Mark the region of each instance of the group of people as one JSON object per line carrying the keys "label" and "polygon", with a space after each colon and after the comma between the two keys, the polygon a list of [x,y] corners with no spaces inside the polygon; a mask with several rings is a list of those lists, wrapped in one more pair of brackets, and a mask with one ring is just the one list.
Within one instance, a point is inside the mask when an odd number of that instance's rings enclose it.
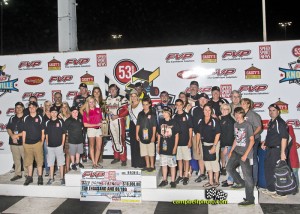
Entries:
{"label": "group of people", "polygon": [[[9,141],[15,165],[15,175],[10,181],[21,179],[21,159],[23,159],[24,171],[26,178],[24,185],[32,183],[33,163],[35,159],[38,171],[38,184],[43,185],[42,166],[46,168],[45,175],[51,176],[46,184],[50,185],[54,182],[55,160],[60,170],[61,185],[65,185],[64,175],[69,169],[76,170],[84,167],[80,161],[80,156],[83,152],[83,144],[86,134],[89,142],[89,155],[94,169],[102,168],[101,161],[103,152],[102,133],[102,122],[104,118],[109,121],[109,130],[113,145],[114,157],[110,164],[121,162],[121,166],[127,166],[127,150],[125,140],[125,134],[126,116],[130,116],[130,125],[129,129],[131,154],[131,166],[150,172],[155,170],[155,157],[158,153],[163,177],[159,187],[168,186],[168,170],[172,176],[170,184],[173,189],[180,183],[187,186],[193,170],[199,170],[199,175],[194,181],[198,183],[208,179],[204,187],[218,187],[220,174],[224,175],[228,174],[227,180],[222,182],[222,187],[245,188],[247,198],[239,205],[250,205],[254,203],[253,186],[257,186],[259,176],[257,151],[259,147],[267,151],[264,163],[264,172],[266,183],[266,189],[263,193],[279,198],[275,191],[274,180],[274,171],[277,160],[286,160],[286,151],[289,135],[287,125],[280,116],[280,109],[278,105],[272,103],[268,108],[271,119],[269,123],[265,141],[261,141],[262,124],[260,115],[252,110],[252,100],[242,97],[239,91],[233,90],[231,94],[231,103],[220,96],[220,88],[216,86],[212,87],[211,98],[205,93],[199,94],[199,83],[193,80],[190,84],[190,93],[181,92],[173,105],[167,91],[161,91],[160,96],[160,102],[154,105],[144,89],[142,83],[136,83],[135,88],[130,91],[129,100],[124,96],[120,95],[118,86],[114,84],[109,86],[109,95],[104,101],[99,85],[94,85],[91,95],[88,94],[87,86],[84,82],[79,85],[80,92],[74,99],[71,109],[67,102],[62,102],[62,95],[59,91],[54,94],[54,103],[46,101],[43,109],[39,108],[36,97],[30,97],[27,109],[22,102],[16,102],[15,107],[15,115],[10,118],[7,127],[7,131],[10,137]],[[244,179],[237,170],[239,165]]]}

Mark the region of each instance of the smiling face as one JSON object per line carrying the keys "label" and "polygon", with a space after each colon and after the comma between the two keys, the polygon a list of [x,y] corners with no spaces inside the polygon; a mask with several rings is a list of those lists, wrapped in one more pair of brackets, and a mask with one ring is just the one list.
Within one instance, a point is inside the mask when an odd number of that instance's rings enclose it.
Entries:
{"label": "smiling face", "polygon": [[138,95],[134,93],[130,95],[131,101],[135,103],[136,102],[139,100]]}
{"label": "smiling face", "polygon": [[198,86],[193,84],[194,85],[190,85],[190,94],[192,95],[196,95],[198,93],[199,87]]}
{"label": "smiling face", "polygon": [[161,101],[163,104],[167,104],[169,101],[169,95],[166,93],[162,93],[160,96]]}
{"label": "smiling face", "polygon": [[117,95],[118,89],[116,87],[112,87],[109,89],[109,93],[110,93],[112,97],[116,97]]}
{"label": "smiling face", "polygon": [[203,110],[204,112],[204,116],[206,117],[210,117],[212,115],[212,111],[210,107],[209,106],[205,106]]}
{"label": "smiling face", "polygon": [[280,113],[277,109],[273,107],[269,107],[269,116],[270,116],[272,120],[276,118]]}

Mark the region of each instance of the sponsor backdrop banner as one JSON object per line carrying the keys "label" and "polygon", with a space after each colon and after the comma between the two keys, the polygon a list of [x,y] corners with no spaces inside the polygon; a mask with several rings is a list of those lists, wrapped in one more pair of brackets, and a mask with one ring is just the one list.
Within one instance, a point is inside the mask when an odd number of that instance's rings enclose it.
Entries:
{"label": "sponsor backdrop banner", "polygon": [[141,170],[107,170],[105,169],[97,170],[81,169],[81,184],[80,201],[93,201],[116,202],[130,202],[141,203]]}
{"label": "sponsor backdrop banner", "polygon": [[[300,136],[300,98],[298,94],[300,87],[300,41],[286,41],[282,42],[254,43],[196,45],[130,49],[89,51],[64,53],[53,53],[22,55],[0,56],[0,153],[9,153],[8,138],[6,131],[6,125],[10,116],[14,114],[14,104],[18,101],[22,101],[26,106],[31,95],[37,96],[40,107],[47,100],[53,100],[53,94],[59,90],[63,95],[63,100],[72,105],[73,99],[78,92],[78,87],[81,82],[85,82],[91,92],[94,82],[99,84],[105,98],[108,84],[116,83],[122,91],[129,91],[136,82],[143,82],[147,91],[155,104],[159,99],[159,93],[164,90],[168,91],[174,100],[181,91],[188,91],[189,83],[193,80],[198,81],[200,86],[199,92],[210,93],[212,86],[220,86],[222,96],[230,101],[229,97],[232,90],[239,90],[246,97],[254,101],[255,111],[260,114],[265,127],[269,119],[268,106],[272,103],[277,103],[282,110],[282,117],[289,124],[293,126],[299,142]],[[110,141],[105,147],[105,155],[113,154]]]}

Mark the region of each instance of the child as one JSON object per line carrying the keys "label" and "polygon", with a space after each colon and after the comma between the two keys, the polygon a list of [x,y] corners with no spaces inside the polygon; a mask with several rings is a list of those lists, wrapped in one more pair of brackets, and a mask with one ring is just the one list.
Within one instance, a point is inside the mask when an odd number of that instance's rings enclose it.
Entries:
{"label": "child", "polygon": [[58,109],[55,105],[50,108],[51,119],[46,122],[45,126],[45,130],[46,140],[48,152],[47,161],[48,165],[50,168],[50,178],[47,183],[47,185],[51,185],[53,183],[54,179],[54,166],[55,158],[57,161],[57,165],[59,166],[60,172],[61,181],[61,185],[65,185],[64,175],[64,171],[65,159],[63,149],[65,141],[65,129],[63,120],[62,120],[57,117],[58,115]]}
{"label": "child", "polygon": [[176,164],[176,156],[179,137],[180,128],[176,121],[172,119],[171,120],[172,113],[172,109],[169,107],[165,106],[162,110],[163,110],[163,118],[160,125],[159,130],[157,141],[158,142],[157,147],[157,151],[159,155],[160,153],[160,166],[162,166],[162,171],[163,179],[161,183],[160,182],[159,187],[163,187],[167,185],[168,183],[167,178],[167,174],[168,166],[170,167],[171,171],[171,188],[176,188],[175,178],[177,162]]}
{"label": "child", "polygon": [[146,171],[151,172],[155,170],[154,164],[155,148],[154,141],[155,143],[156,129],[157,124],[156,122],[156,118],[154,112],[152,112],[151,108],[152,102],[150,98],[149,97],[145,97],[142,101],[143,109],[138,115],[137,123],[136,128],[136,136],[137,142],[140,142],[140,153],[142,157],[145,157],[146,165],[147,166],[141,170],[143,171],[148,170]]}
{"label": "child", "polygon": [[69,152],[71,159],[71,169],[73,170],[77,170],[77,166],[81,167],[79,168],[84,168],[82,164],[80,164],[80,156],[83,152],[83,141],[84,141],[82,133],[83,127],[82,121],[83,120],[78,117],[79,112],[77,108],[75,107],[71,107],[71,117],[68,118],[65,123],[67,134],[68,132],[69,146]]}
{"label": "child", "polygon": [[[237,189],[246,187],[245,188],[246,197],[243,202],[241,202],[237,205],[242,206],[254,205],[254,183],[252,175],[253,155],[254,136],[252,127],[250,123],[244,120],[245,110],[241,107],[235,107],[234,112],[235,118],[237,122],[234,125],[235,139],[231,150],[229,154],[229,159],[226,168],[227,172],[233,177],[235,183],[231,188]],[[239,165],[241,166],[244,178],[244,181],[236,170]]]}
{"label": "child", "polygon": [[[179,176],[176,180],[176,184],[177,184],[182,181],[183,185],[187,185],[189,180],[188,176],[189,170],[189,162],[191,159],[191,151],[190,149],[192,145],[192,134],[193,130],[192,128],[193,126],[191,116],[187,114],[184,110],[184,103],[181,99],[177,99],[175,102],[176,109],[176,113],[173,117],[174,120],[176,120],[180,127],[179,139],[178,143],[177,156],[176,155],[178,162]],[[184,170],[184,176],[183,173],[183,168]]]}

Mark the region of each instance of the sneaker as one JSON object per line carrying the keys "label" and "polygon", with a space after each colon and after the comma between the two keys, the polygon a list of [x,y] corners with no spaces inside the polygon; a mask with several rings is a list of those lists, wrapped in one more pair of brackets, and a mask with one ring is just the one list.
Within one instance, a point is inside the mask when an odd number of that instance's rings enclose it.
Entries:
{"label": "sneaker", "polygon": [[48,177],[49,176],[49,172],[46,172],[45,175],[45,177]]}
{"label": "sneaker", "polygon": [[283,196],[276,193],[270,196],[273,198],[278,199],[286,199],[287,197],[287,195],[285,195]]}
{"label": "sneaker", "polygon": [[183,181],[183,177],[181,177],[179,176],[175,181],[176,184],[180,184],[178,183]]}
{"label": "sneaker", "polygon": [[26,180],[25,181],[24,186],[26,186],[33,182],[33,180],[32,176],[27,176]]}
{"label": "sneaker", "polygon": [[238,206],[250,206],[254,205],[254,202],[251,202],[244,199],[244,201],[239,203],[238,202]]}
{"label": "sneaker", "polygon": [[145,167],[144,167],[140,170],[143,171],[148,171],[149,168]]}
{"label": "sneaker", "polygon": [[78,164],[77,164],[79,168],[84,169],[84,165],[83,164],[79,162]]}
{"label": "sneaker", "polygon": [[11,181],[15,181],[22,178],[22,176],[17,175],[15,176],[14,177],[9,180]]}
{"label": "sneaker", "polygon": [[61,186],[65,186],[65,179],[63,178],[64,179],[60,179],[61,185]]}
{"label": "sneaker", "polygon": [[233,183],[229,184],[231,183],[226,182],[224,183],[222,183],[222,187],[229,187],[233,186]]}
{"label": "sneaker", "polygon": [[37,184],[39,185],[43,185],[43,177],[42,176],[38,176],[38,180]]}
{"label": "sneaker", "polygon": [[118,159],[113,159],[111,162],[111,164],[114,164],[120,162],[120,160]]}
{"label": "sneaker", "polygon": [[76,164],[72,164],[71,167],[71,169],[77,171],[77,168]]}
{"label": "sneaker", "polygon": [[52,184],[54,181],[55,180],[50,178],[47,183],[47,185],[52,185]]}
{"label": "sneaker", "polygon": [[240,184],[235,184],[230,187],[233,189],[240,189],[246,187],[244,185]]}
{"label": "sneaker", "polygon": [[200,182],[207,179],[207,176],[204,174],[200,174],[200,176],[197,176],[199,177],[195,179],[196,184],[197,183],[201,183]]}
{"label": "sneaker", "polygon": [[127,161],[121,161],[121,166],[127,166]]}
{"label": "sneaker", "polygon": [[170,182],[171,188],[176,188],[176,182]]}
{"label": "sneaker", "polygon": [[222,175],[226,176],[227,172],[226,173],[226,168],[224,166],[221,170],[221,175]]}
{"label": "sneaker", "polygon": [[272,196],[272,195],[276,194],[276,191],[270,191],[266,189],[261,191],[263,192],[261,193],[268,195]]}
{"label": "sneaker", "polygon": [[168,183],[168,181],[164,180],[162,181],[161,182],[158,187],[163,187],[167,185]]}
{"label": "sneaker", "polygon": [[183,180],[183,185],[187,185],[189,182],[189,178],[188,177],[184,177]]}

